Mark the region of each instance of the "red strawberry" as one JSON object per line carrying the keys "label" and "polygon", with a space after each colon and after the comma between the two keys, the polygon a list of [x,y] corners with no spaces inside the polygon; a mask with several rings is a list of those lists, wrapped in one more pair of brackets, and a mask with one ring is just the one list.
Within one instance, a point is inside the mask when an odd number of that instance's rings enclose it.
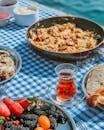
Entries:
{"label": "red strawberry", "polygon": [[1,102],[0,103],[0,116],[9,117],[11,113],[10,112],[10,111],[5,103]]}
{"label": "red strawberry", "polygon": [[29,105],[29,102],[27,98],[19,100],[20,105],[25,109],[27,109]]}
{"label": "red strawberry", "polygon": [[11,105],[10,106],[9,108],[10,110],[14,115],[18,116],[22,114],[24,110],[22,106],[17,102],[15,102]]}
{"label": "red strawberry", "polygon": [[3,97],[3,102],[8,106],[14,103],[15,102],[11,99],[6,97],[4,99]]}
{"label": "red strawberry", "polygon": [[8,107],[10,109],[11,113],[12,113],[17,116],[21,115],[22,114],[24,110],[22,106],[17,102],[13,101],[13,100],[8,98],[4,98],[3,101]]}

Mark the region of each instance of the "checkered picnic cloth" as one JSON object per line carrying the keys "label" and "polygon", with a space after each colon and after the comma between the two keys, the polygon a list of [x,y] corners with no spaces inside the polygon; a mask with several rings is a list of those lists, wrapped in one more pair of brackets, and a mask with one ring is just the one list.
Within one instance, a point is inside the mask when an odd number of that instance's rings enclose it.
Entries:
{"label": "checkered picnic cloth", "polygon": [[[22,97],[35,96],[33,95],[38,96],[44,99],[48,99],[47,92],[47,88],[50,87],[55,86],[57,81],[57,77],[54,71],[55,66],[59,64],[59,62],[54,61],[45,59],[36,54],[30,47],[26,39],[25,33],[27,28],[16,25],[15,22],[14,18],[11,18],[8,26],[1,28],[0,29],[0,45],[4,45],[15,50],[21,55],[22,61],[22,67],[20,71],[7,85],[8,88],[6,96],[14,98]],[[88,130],[103,130],[104,128],[104,122],[103,124],[104,118],[104,110],[97,108],[98,109],[88,107],[83,99],[80,103],[77,103],[73,106],[65,108],[72,116],[75,120],[76,122],[80,120],[83,120],[86,124],[88,126]],[[80,89],[81,92],[77,98],[79,101],[81,98],[82,90],[81,87],[81,82],[86,72],[92,67],[97,64],[102,63],[104,62],[104,53],[103,49],[102,49],[93,56],[84,61],[80,61],[82,62],[81,66],[79,61],[79,63],[77,63],[78,67],[78,70],[75,78],[77,85],[79,91]],[[39,7],[39,19],[41,19],[53,16],[62,15],[58,12],[56,12],[52,10],[37,3],[34,4]],[[32,4],[28,1],[24,0],[19,0],[18,4],[23,5],[27,5]]]}

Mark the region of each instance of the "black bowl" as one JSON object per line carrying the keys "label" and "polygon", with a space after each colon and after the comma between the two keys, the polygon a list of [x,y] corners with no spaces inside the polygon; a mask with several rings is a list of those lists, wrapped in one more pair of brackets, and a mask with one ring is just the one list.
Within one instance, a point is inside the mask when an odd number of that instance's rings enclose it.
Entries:
{"label": "black bowl", "polygon": [[[83,59],[89,56],[89,54],[93,53],[96,49],[102,45],[104,41],[104,31],[102,27],[94,22],[83,18],[70,16],[62,16],[60,17],[53,17],[39,21],[30,26],[27,31],[26,36],[29,43],[32,47],[38,54],[46,57],[49,58],[57,60],[76,60]],[[97,34],[97,38],[98,42],[95,48],[89,49],[90,50],[74,53],[62,53],[50,51],[45,50],[40,48],[36,46],[34,45],[36,44],[30,43],[32,42],[28,39],[31,38],[30,31],[32,31],[37,32],[35,31],[39,28],[46,28],[52,26],[56,24],[60,24],[69,23],[67,22],[73,23],[78,27],[84,30],[87,30],[92,31]]]}

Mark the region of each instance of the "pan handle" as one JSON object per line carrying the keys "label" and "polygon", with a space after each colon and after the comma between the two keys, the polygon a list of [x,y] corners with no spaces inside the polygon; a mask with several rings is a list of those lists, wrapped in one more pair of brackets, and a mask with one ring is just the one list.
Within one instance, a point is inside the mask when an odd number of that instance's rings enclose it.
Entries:
{"label": "pan handle", "polygon": [[98,51],[104,49],[104,38],[101,43],[99,43],[98,47],[96,47],[95,51],[97,48]]}
{"label": "pan handle", "polygon": [[103,40],[101,45],[97,48],[97,50],[100,54],[104,54],[104,40]]}
{"label": "pan handle", "polygon": [[100,44],[99,48],[104,48],[104,40],[103,40],[101,46]]}

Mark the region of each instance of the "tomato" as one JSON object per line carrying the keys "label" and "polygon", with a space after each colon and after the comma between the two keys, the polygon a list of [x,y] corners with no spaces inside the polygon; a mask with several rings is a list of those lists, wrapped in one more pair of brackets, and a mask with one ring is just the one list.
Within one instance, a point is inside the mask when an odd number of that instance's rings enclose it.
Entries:
{"label": "tomato", "polygon": [[44,127],[44,130],[45,130],[49,129],[51,125],[50,121],[48,117],[44,115],[40,115],[42,116],[39,116],[38,121],[39,127],[40,125],[43,129]]}
{"label": "tomato", "polygon": [[42,127],[38,127],[33,130],[44,130]]}

